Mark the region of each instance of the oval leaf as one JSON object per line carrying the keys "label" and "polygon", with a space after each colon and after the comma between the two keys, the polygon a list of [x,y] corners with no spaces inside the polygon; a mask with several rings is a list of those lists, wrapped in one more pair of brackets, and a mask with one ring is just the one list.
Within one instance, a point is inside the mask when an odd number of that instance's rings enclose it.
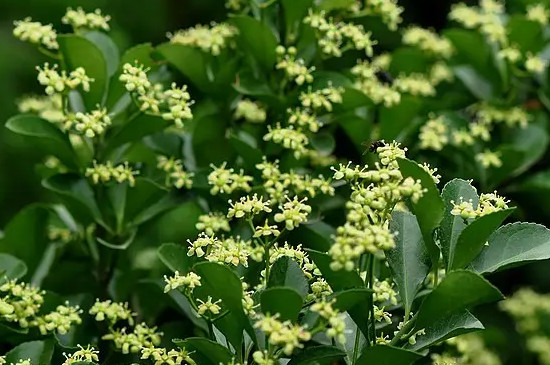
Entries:
{"label": "oval leaf", "polygon": [[550,230],[544,226],[532,223],[513,223],[501,227],[490,236],[488,241],[489,245],[484,247],[479,256],[472,262],[471,267],[474,271],[481,273],[491,273],[504,268],[539,260],[550,259]]}
{"label": "oval leaf", "polygon": [[301,295],[293,289],[284,287],[272,287],[274,288],[269,288],[262,292],[260,299],[262,313],[274,315],[279,314],[281,320],[289,320],[295,323],[302,308],[303,302]]}

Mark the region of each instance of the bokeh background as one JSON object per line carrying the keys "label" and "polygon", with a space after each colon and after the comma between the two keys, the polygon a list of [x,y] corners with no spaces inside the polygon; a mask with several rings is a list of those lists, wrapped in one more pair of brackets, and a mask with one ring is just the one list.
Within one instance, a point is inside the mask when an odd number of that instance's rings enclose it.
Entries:
{"label": "bokeh background", "polygon": [[[81,6],[86,10],[101,8],[103,12],[112,16],[112,35],[121,50],[133,45],[148,42],[157,44],[165,41],[167,32],[215,20],[223,20],[225,13],[224,0],[0,0],[0,125],[17,112],[16,100],[22,96],[40,92],[36,78],[35,66],[44,62],[45,58],[31,45],[19,41],[12,37],[13,21],[30,16],[35,20],[53,24],[59,31],[69,30],[59,21],[67,7]],[[4,226],[15,213],[29,203],[48,200],[47,192],[40,185],[39,175],[35,170],[35,164],[45,157],[36,153],[22,139],[0,126],[0,227]],[[509,318],[497,312],[493,306],[484,308],[477,314],[488,327],[487,339],[497,351],[506,358],[508,364],[533,364],[533,359],[527,359],[521,348],[522,343],[513,330],[513,324]],[[550,263],[544,262],[493,276],[490,280],[509,295],[522,286],[529,286],[540,292],[550,292]],[[453,1],[437,0],[399,0],[400,5],[406,8],[404,15],[405,22],[440,29],[446,25],[446,16]],[[521,6],[524,0],[508,0],[506,5],[510,9]],[[550,223],[534,214],[534,218],[548,227]],[[472,4],[478,1],[463,1]]]}

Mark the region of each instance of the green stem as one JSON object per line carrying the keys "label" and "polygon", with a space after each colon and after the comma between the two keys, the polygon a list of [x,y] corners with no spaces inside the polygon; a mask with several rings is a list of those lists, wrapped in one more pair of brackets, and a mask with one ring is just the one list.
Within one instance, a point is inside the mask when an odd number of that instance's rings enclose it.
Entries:
{"label": "green stem", "polygon": [[[370,293],[371,299],[370,313],[371,331],[371,336],[372,346],[376,345],[376,333],[375,322],[374,303],[373,292]],[[374,267],[375,259],[373,254],[369,254],[368,260],[368,270],[367,274],[368,286],[372,291],[374,282]]]}
{"label": "green stem", "polygon": [[352,365],[355,365],[357,360],[359,351],[360,335],[360,331],[358,327],[356,328],[355,339],[354,348],[353,352]]}
{"label": "green stem", "polygon": [[215,337],[213,328],[213,324],[211,320],[209,319],[207,319],[208,333],[209,331],[209,338],[213,341],[215,341]]}
{"label": "green stem", "polygon": [[395,345],[401,340],[413,329],[417,317],[416,313],[410,320],[404,323],[402,327],[390,342],[390,345],[393,346]]}

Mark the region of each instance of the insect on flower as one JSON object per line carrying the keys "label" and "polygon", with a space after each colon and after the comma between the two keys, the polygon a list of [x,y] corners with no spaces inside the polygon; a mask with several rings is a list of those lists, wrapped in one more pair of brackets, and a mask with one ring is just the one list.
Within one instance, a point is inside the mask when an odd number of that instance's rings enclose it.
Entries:
{"label": "insect on flower", "polygon": [[380,147],[381,147],[385,146],[385,142],[382,140],[377,140],[370,143],[366,142],[366,141],[362,143],[362,146],[368,147],[368,149],[362,154],[367,154],[365,153],[370,152],[374,153]]}

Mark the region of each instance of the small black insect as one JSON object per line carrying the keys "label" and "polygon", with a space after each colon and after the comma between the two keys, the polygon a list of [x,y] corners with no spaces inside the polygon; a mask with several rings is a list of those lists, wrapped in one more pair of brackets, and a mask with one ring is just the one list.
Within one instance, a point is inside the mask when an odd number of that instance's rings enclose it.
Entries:
{"label": "small black insect", "polygon": [[393,84],[394,80],[390,73],[387,73],[389,72],[383,70],[379,70],[375,74],[377,78],[381,83],[386,84],[391,86]]}
{"label": "small black insect", "polygon": [[368,150],[364,152],[370,151],[368,152],[376,152],[376,150],[380,147],[381,147],[385,146],[385,142],[381,140],[373,141],[373,142],[369,144],[367,142],[363,142],[362,145],[364,146],[368,146]]}

